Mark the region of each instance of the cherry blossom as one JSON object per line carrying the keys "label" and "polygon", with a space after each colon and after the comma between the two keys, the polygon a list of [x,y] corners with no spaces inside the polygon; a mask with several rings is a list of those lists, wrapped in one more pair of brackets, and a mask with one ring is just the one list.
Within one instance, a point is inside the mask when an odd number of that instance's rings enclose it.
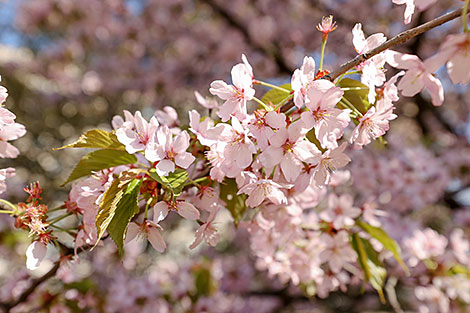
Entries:
{"label": "cherry blossom", "polygon": [[451,79],[454,84],[466,84],[470,82],[470,71],[467,70],[470,66],[470,34],[468,33],[449,35],[440,47],[438,53],[427,60],[427,65],[433,70],[437,70],[442,64],[447,63],[447,69]]}
{"label": "cherry blossom", "polygon": [[180,167],[186,169],[194,162],[195,158],[192,154],[186,151],[189,146],[189,142],[190,138],[188,133],[184,131],[174,137],[166,125],[165,125],[159,128],[149,142],[145,151],[145,157],[152,162],[158,162],[155,167],[158,175],[162,176],[166,176],[175,170],[175,165]]}
{"label": "cherry blossom", "polygon": [[320,241],[325,245],[325,249],[321,251],[320,256],[321,261],[327,263],[329,267],[333,273],[339,273],[346,263],[353,262],[357,259],[357,255],[351,247],[349,243],[349,239],[348,235],[346,231],[339,231],[336,235],[322,234]]}
{"label": "cherry blossom", "polygon": [[[368,99],[370,103],[374,103],[376,94],[375,89],[376,86],[380,86],[385,82],[386,78],[383,69],[385,62],[385,57],[384,53],[381,53],[360,64],[357,69],[362,71],[361,81],[369,87]],[[353,37],[353,44],[355,49],[358,54],[363,54],[368,52],[375,48],[386,41],[386,37],[381,33],[373,34],[366,39],[363,31],[362,30],[362,24],[359,23],[355,25],[352,31]]]}
{"label": "cherry blossom", "polygon": [[44,259],[46,255],[47,250],[47,246],[39,241],[35,241],[29,245],[26,252],[26,256],[27,260],[26,263],[26,267],[30,270],[34,270],[38,268]]}
{"label": "cherry blossom", "polygon": [[156,224],[163,220],[167,217],[169,211],[172,210],[176,211],[180,216],[189,220],[197,220],[200,216],[200,212],[190,203],[185,201],[177,200],[176,203],[171,202],[167,201],[161,201],[157,203],[154,207],[154,220]]}
{"label": "cherry blossom", "polygon": [[301,162],[306,162],[312,164],[317,164],[320,159],[320,153],[317,147],[312,143],[306,140],[305,139],[305,132],[304,123],[300,120],[293,123],[286,129],[284,128],[278,130],[270,139],[270,145],[258,156],[263,165],[270,169],[279,164],[283,174],[288,182],[294,182],[301,172],[303,166]]}
{"label": "cherry blossom", "polygon": [[0,170],[0,194],[6,191],[7,187],[6,183],[6,179],[7,179],[15,175],[15,169],[10,167],[9,168],[1,169]]}
{"label": "cherry blossom", "polygon": [[206,221],[196,230],[194,242],[190,245],[189,249],[193,249],[197,246],[204,240],[211,246],[216,246],[219,239],[219,236],[214,226],[214,221],[217,213],[219,209],[218,207],[214,207],[211,211]]}
{"label": "cherry blossom", "polygon": [[436,257],[443,255],[448,242],[446,238],[430,228],[427,228],[423,230],[415,230],[410,238],[406,238],[403,242],[403,245],[407,250],[410,256],[409,261],[410,266],[416,266],[418,262],[429,258]]}
{"label": "cherry blossom", "polygon": [[[116,131],[116,135],[119,141],[124,144],[128,153],[134,153],[139,151],[146,150],[148,144],[150,140],[154,135],[159,126],[159,124],[156,117],[152,117],[148,123],[142,116],[141,112],[137,111],[130,121],[123,122],[121,126]],[[114,125],[119,125],[121,121],[116,120]]]}
{"label": "cherry blossom", "polygon": [[352,196],[348,194],[344,194],[339,197],[331,193],[328,199],[328,209],[321,212],[319,216],[321,219],[327,222],[331,222],[333,227],[336,229],[341,229],[346,227],[350,227],[354,225],[354,218],[358,217],[361,213],[360,209],[353,206],[353,200]]}
{"label": "cherry blossom", "polygon": [[[311,111],[302,113],[301,118],[307,128],[314,128],[316,137],[320,142],[322,146],[329,149],[335,149],[338,145],[337,140],[341,137],[350,120],[349,114],[350,110],[342,110],[335,108],[336,104],[340,101],[344,93],[339,87],[335,87],[331,82],[322,80],[322,88],[317,88],[316,84],[308,90],[306,107]],[[330,87],[324,92],[326,86]]]}
{"label": "cherry blossom", "polygon": [[325,151],[322,156],[320,162],[314,167],[313,174],[316,183],[321,186],[322,185],[329,184],[332,174],[338,169],[344,167],[352,160],[343,152],[348,144],[344,143],[342,145],[334,149]]}
{"label": "cherry blossom", "polygon": [[233,85],[229,85],[221,80],[217,80],[211,83],[210,93],[219,97],[225,101],[224,103],[220,108],[218,113],[223,122],[229,121],[231,114],[242,120],[246,117],[247,110],[246,109],[246,102],[250,100],[254,97],[255,91],[252,87],[252,76],[247,70],[247,66],[244,64],[237,64],[232,69],[231,73]]}
{"label": "cherry blossom", "polygon": [[[254,182],[247,184],[240,188],[237,194],[245,193],[245,194],[249,195],[248,199],[246,200],[246,204],[252,207],[257,207],[267,198],[276,205],[287,204],[287,200],[285,195],[282,191],[283,186],[269,179],[261,179],[254,177]],[[246,173],[250,175],[254,175],[250,173]]]}
{"label": "cherry blossom", "polygon": [[426,88],[431,96],[433,105],[438,106],[442,105],[444,99],[443,88],[441,83],[428,69],[433,61],[432,59],[421,61],[416,55],[404,54],[399,52],[388,50],[385,55],[387,63],[396,68],[407,70],[405,74],[401,79],[397,86],[403,95],[409,97],[413,96],[420,92],[425,88]]}
{"label": "cherry blossom", "polygon": [[161,226],[149,220],[145,220],[142,224],[139,225],[135,223],[129,223],[127,233],[126,239],[126,243],[129,243],[139,237],[146,237],[154,249],[159,252],[163,253],[166,249],[166,244],[160,232],[162,230]]}

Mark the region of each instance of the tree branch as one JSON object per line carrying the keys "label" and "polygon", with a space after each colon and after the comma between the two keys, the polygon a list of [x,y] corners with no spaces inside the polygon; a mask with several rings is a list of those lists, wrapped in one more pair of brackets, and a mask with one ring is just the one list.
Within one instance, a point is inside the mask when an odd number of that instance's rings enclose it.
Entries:
{"label": "tree branch", "polygon": [[60,266],[60,262],[58,261],[51,270],[44,275],[32,281],[31,285],[24,291],[23,292],[17,299],[10,302],[6,302],[4,303],[0,302],[0,306],[4,311],[6,313],[10,312],[10,310],[19,304],[27,300],[27,299],[36,289],[39,285],[46,281],[50,278],[54,276],[58,270]]}
{"label": "tree branch", "polygon": [[332,81],[344,73],[356,66],[382,52],[399,44],[401,44],[425,32],[461,16],[463,9],[461,8],[441,16],[421,25],[405,31],[388,40],[384,43],[366,53],[361,54],[357,56],[351,60],[343,64],[337,69],[325,77]]}
{"label": "tree branch", "polygon": [[[368,52],[359,55],[347,62],[343,64],[337,69],[322,78],[332,81],[356,66],[382,52],[397,45],[401,44],[425,32],[461,16],[464,8],[461,8],[441,16],[419,26],[412,28],[397,35]],[[295,105],[290,101],[281,107],[281,112],[286,112]]]}

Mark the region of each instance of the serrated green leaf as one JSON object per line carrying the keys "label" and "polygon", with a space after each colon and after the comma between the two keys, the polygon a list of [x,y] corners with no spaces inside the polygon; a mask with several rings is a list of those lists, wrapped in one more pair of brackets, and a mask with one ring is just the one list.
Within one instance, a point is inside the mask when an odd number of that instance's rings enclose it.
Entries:
{"label": "serrated green leaf", "polygon": [[101,148],[115,150],[125,150],[125,146],[119,142],[114,132],[110,132],[100,129],[93,129],[88,131],[84,134],[80,136],[78,140],[70,144],[66,145],[62,147],[53,149],[54,150],[58,150],[68,148]]}
{"label": "serrated green leaf", "polygon": [[242,219],[246,211],[247,207],[245,201],[247,197],[245,194],[237,195],[238,189],[235,179],[225,179],[224,183],[220,185],[220,198],[226,203],[226,207],[231,214],[234,220],[236,226]]}
{"label": "serrated green leaf", "polygon": [[115,243],[118,248],[119,255],[122,257],[123,253],[123,247],[125,235],[127,231],[128,225],[133,216],[139,212],[138,199],[137,199],[142,181],[141,179],[134,179],[127,184],[126,183],[125,189],[122,196],[116,206],[115,212],[107,228],[108,233]]}
{"label": "serrated green leaf", "polygon": [[92,172],[110,168],[116,166],[130,164],[137,162],[137,157],[126,152],[127,151],[102,149],[91,152],[83,157],[78,163],[73,170],[66,181],[62,185],[62,186],[70,182],[82,177],[87,176],[92,174]]}
{"label": "serrated green leaf", "polygon": [[103,198],[101,202],[98,210],[96,219],[97,235],[97,241],[95,247],[105,232],[109,225],[115,214],[117,204],[123,196],[124,192],[123,186],[119,187],[120,182],[119,179],[115,179],[104,193]]}
{"label": "serrated green leaf", "polygon": [[[369,88],[363,84],[359,81],[348,78],[344,78],[339,82],[338,86],[342,88],[349,88],[349,90],[344,90],[343,98],[345,98],[356,108],[363,114],[365,114],[371,106],[368,100],[368,96]],[[343,109],[348,107],[342,107],[339,105]]]}
{"label": "serrated green leaf", "polygon": [[182,169],[177,169],[173,172],[166,176],[160,176],[157,174],[155,169],[151,169],[149,172],[150,177],[155,180],[161,184],[167,189],[171,190],[177,197],[182,191],[188,178],[188,174],[186,170]]}
{"label": "serrated green leaf", "polygon": [[272,89],[266,92],[262,98],[260,100],[266,104],[270,104],[277,105],[287,97],[289,96],[290,92],[291,91],[292,91],[291,85],[292,84],[288,83],[280,86],[279,87],[289,90],[289,93],[278,89]]}
{"label": "serrated green leaf", "polygon": [[371,244],[366,240],[360,237],[357,233],[353,233],[351,237],[351,245],[358,255],[359,264],[364,271],[365,281],[370,283],[374,289],[376,289],[378,293],[382,303],[385,303],[385,299],[383,291],[383,287],[385,282],[386,272],[385,268],[382,265],[378,258],[378,254],[373,248]]}
{"label": "serrated green leaf", "polygon": [[392,252],[395,258],[400,265],[408,276],[409,274],[408,268],[401,258],[401,250],[399,246],[385,231],[380,228],[370,225],[362,221],[358,220],[357,224],[360,228],[366,232],[381,243],[386,249]]}

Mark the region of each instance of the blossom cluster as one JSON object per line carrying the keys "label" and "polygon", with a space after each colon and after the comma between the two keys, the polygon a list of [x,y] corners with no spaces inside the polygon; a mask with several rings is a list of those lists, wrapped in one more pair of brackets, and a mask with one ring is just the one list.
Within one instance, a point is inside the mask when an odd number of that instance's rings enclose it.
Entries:
{"label": "blossom cluster", "polygon": [[[450,179],[438,160],[421,148],[394,149],[377,157],[365,147],[378,139],[383,142],[391,121],[397,118],[394,106],[400,95],[411,97],[426,89],[434,106],[442,106],[444,99],[442,83],[433,73],[446,62],[452,82],[465,84],[470,81],[468,72],[456,67],[456,63],[469,64],[468,38],[466,34],[449,36],[436,54],[423,61],[414,55],[388,50],[366,59],[353,70],[333,79],[323,67],[323,51],[319,69],[312,57],[306,55],[301,66],[293,72],[290,83],[278,86],[259,80],[245,55],[231,70],[231,82],[216,80],[210,84],[209,92],[220,100],[195,93],[196,99],[209,113],[206,117],[196,110],[189,111],[189,128],[180,127],[178,115],[172,107],[165,107],[146,120],[140,111],[113,117],[112,131],[90,130],[76,141],[61,148],[97,148],[83,157],[65,183],[74,181],[67,202],[53,211],[66,211],[63,215],[51,219],[47,205],[39,204],[42,191],[37,184],[26,190],[30,195],[26,202],[13,206],[17,227],[29,230],[33,240],[26,253],[28,269],[35,270],[46,256],[47,244],[53,243],[62,251],[65,244],[58,243],[49,226],[73,236],[75,252],[96,247],[108,236],[115,242],[119,256],[142,238],[161,254],[167,250],[166,230],[174,219],[180,218],[193,225],[194,241],[189,246],[192,250],[203,242],[215,247],[220,239],[216,221],[221,211],[229,211],[236,224],[248,232],[251,250],[256,259],[256,269],[267,271],[269,275],[322,298],[338,290],[344,291],[362,281],[369,282],[382,298],[387,268],[414,287],[414,295],[421,303],[436,302],[439,311],[450,312],[451,302],[470,303],[469,289],[465,283],[470,265],[468,245],[463,231],[458,229],[441,234],[423,224],[408,221],[397,227],[403,214],[420,210],[442,198]],[[6,142],[24,135],[24,127],[14,122],[15,116],[1,108],[2,157],[17,157],[18,150]],[[359,23],[352,30],[354,48],[359,55],[365,55],[385,42],[387,37],[380,33],[366,37]],[[317,27],[323,34],[323,44],[335,26],[330,16]],[[78,224],[72,232],[56,223],[72,215],[77,217]],[[387,78],[386,65],[401,71]],[[151,303],[165,309],[165,299],[158,298]],[[215,299],[207,299],[207,303],[199,303],[201,312]],[[260,86],[272,88],[259,98]],[[345,76],[360,74],[360,82]],[[420,307],[423,313],[436,303]],[[351,171],[344,168],[354,159]],[[0,89],[1,102],[7,94]],[[146,297],[136,291],[136,299]],[[156,287],[155,294],[165,294]],[[397,242],[404,248],[402,255]],[[418,276],[421,280],[409,283]]]}

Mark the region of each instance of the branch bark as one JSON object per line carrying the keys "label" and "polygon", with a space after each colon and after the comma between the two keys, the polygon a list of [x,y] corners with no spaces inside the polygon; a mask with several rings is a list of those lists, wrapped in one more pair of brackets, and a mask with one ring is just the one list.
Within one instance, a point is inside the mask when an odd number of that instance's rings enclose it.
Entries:
{"label": "branch bark", "polygon": [[403,43],[425,32],[461,16],[464,8],[461,8],[441,16],[421,25],[405,31],[399,34],[388,40],[384,43],[375,48],[368,52],[357,56],[349,61],[343,64],[337,69],[325,77],[332,81],[344,73],[365,61],[386,50],[395,46]]}
{"label": "branch bark", "polygon": [[41,277],[38,278],[32,281],[31,285],[24,291],[23,292],[17,299],[10,302],[2,303],[0,301],[0,308],[2,308],[5,313],[11,312],[10,311],[10,310],[19,304],[27,300],[28,297],[35,291],[37,287],[50,278],[54,276],[57,272],[60,266],[60,262],[58,261],[51,270]]}
{"label": "branch bark", "polygon": [[[461,16],[464,8],[461,8],[436,18],[428,22],[405,31],[395,36],[368,52],[359,55],[347,62],[343,64],[337,69],[332,72],[328,75],[324,76],[323,79],[327,79],[333,81],[341,75],[365,61],[386,50],[395,46],[403,43],[425,32]],[[281,107],[281,112],[286,112],[295,105],[290,101]]]}

